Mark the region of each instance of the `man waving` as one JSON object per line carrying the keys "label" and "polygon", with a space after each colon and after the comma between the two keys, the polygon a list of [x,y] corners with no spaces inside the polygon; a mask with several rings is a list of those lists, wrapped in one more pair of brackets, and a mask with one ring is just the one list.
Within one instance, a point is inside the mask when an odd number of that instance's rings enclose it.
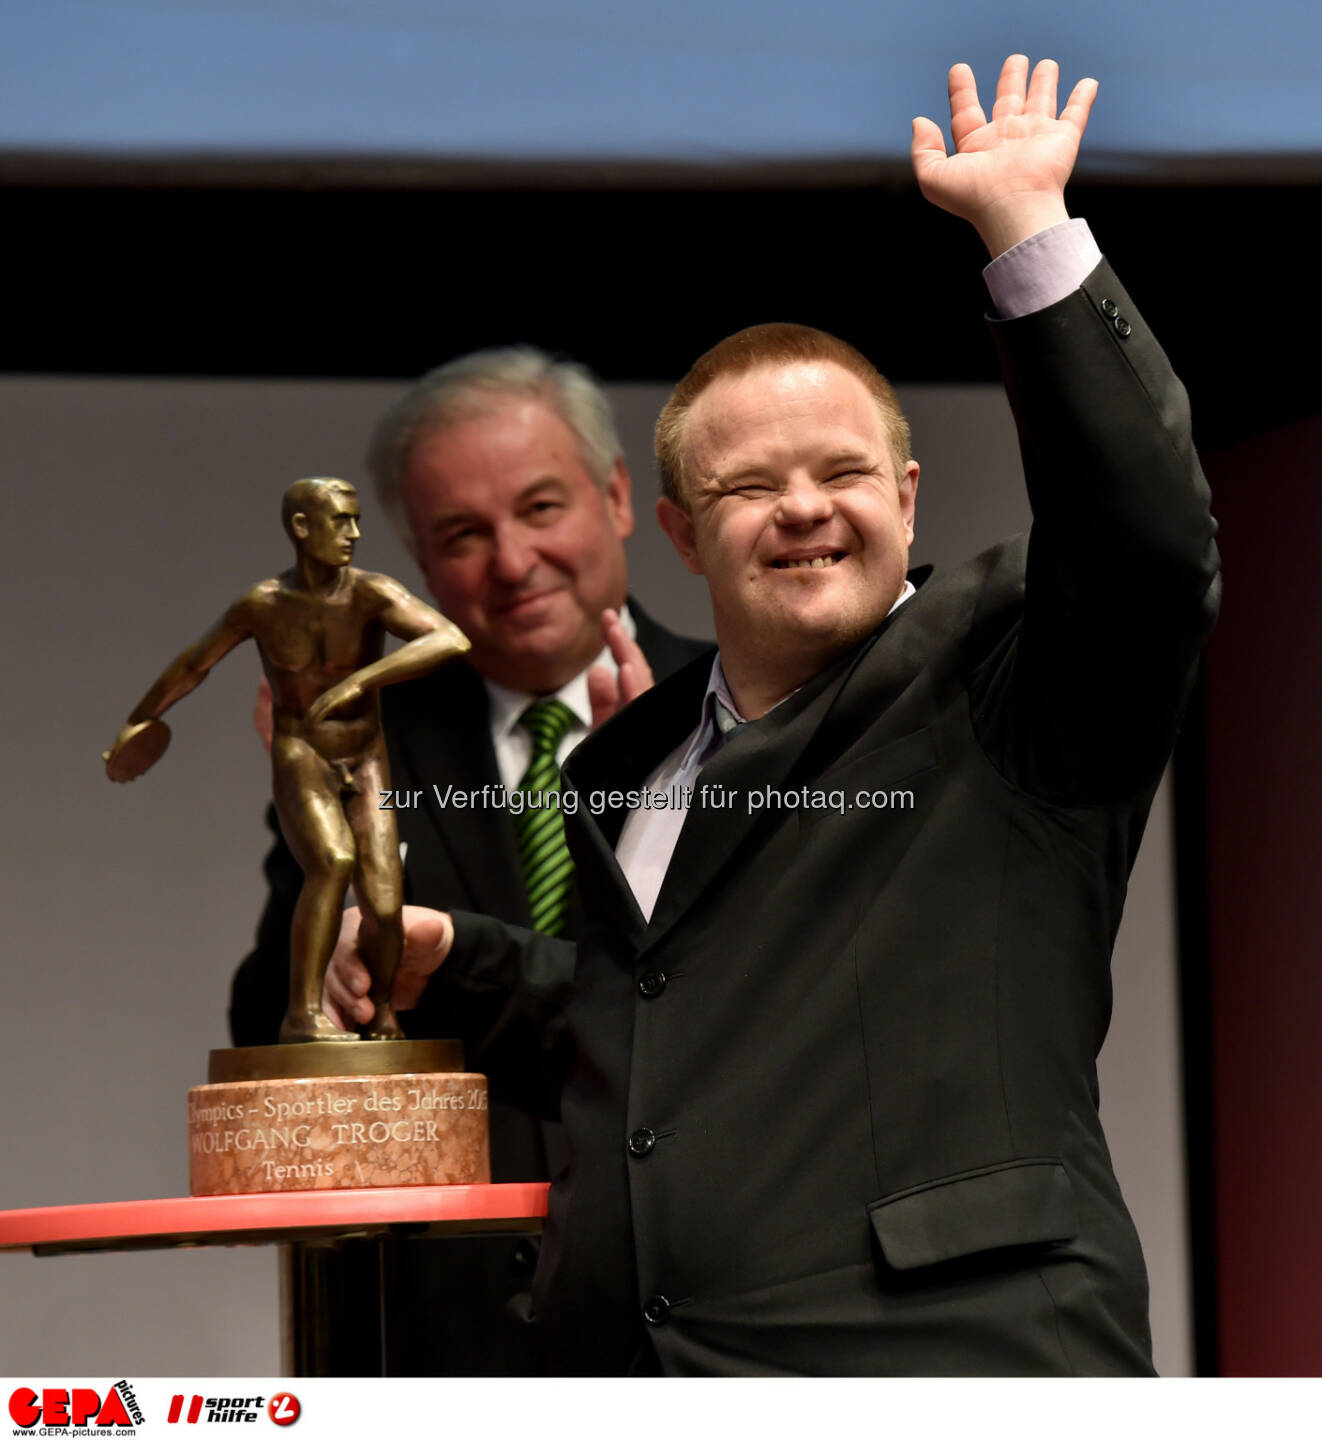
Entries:
{"label": "man waving", "polygon": [[[708,581],[720,650],[639,697],[583,745],[566,772],[584,801],[569,830],[589,925],[577,952],[475,916],[429,917],[404,978],[423,1024],[430,1016],[425,975],[444,959],[449,984],[509,989],[543,1039],[543,1104],[558,1092],[572,1154],[554,1189],[533,1306],[562,1371],[691,1374],[1150,1374],[1146,1272],[1102,1136],[1095,1062],[1110,1016],[1109,960],[1131,865],[1216,607],[1217,553],[1181,384],[1081,221],[1068,219],[1063,196],[1097,86],[1082,80],[1057,114],[1057,66],[1012,56],[1003,68],[989,121],[967,65],[949,72],[953,154],[931,120],[914,122],[913,161],[924,194],[974,225],[988,247],[993,330],[1020,436],[1034,527],[946,573],[909,569],[919,470],[891,387],[852,346],[803,325],[761,325],[720,342],[681,381],[658,422],[659,518],[687,567]],[[326,983],[328,1009],[346,1022],[365,1018],[365,976],[342,947]],[[613,807],[632,791],[658,803]]]}

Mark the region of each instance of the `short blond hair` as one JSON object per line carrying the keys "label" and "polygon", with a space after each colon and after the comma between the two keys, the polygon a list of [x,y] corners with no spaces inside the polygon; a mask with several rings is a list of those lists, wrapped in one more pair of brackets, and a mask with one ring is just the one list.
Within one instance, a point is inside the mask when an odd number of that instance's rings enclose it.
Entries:
{"label": "short blond hair", "polygon": [[694,402],[718,377],[740,375],[761,367],[810,362],[831,362],[858,378],[876,402],[886,428],[891,454],[898,473],[911,460],[910,429],[892,385],[869,360],[851,345],[826,332],[804,325],[776,322],[746,328],[726,338],[702,355],[678,384],[658,418],[655,430],[655,449],[663,494],[677,505],[687,509],[684,441],[688,416]]}

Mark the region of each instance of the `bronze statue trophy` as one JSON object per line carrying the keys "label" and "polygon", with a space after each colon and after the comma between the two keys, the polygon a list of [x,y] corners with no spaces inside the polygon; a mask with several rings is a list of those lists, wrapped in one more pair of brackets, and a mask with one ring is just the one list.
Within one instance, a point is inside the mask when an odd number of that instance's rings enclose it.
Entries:
{"label": "bronze statue trophy", "polygon": [[[297,480],[284,495],[281,518],[297,554],[291,570],[251,587],[199,641],[170,664],[139,703],[103,758],[112,781],[133,781],[161,757],[171,733],[159,716],[198,686],[225,655],[249,637],[256,641],[273,699],[272,788],[282,830],[305,875],[292,926],[290,999],[278,1046],[212,1051],[207,1085],[189,1091],[190,1185],[192,1194],[416,1183],[468,1183],[489,1178],[485,1077],[465,1073],[458,1042],[407,1042],[391,1005],[391,987],[402,949],[402,874],[394,813],[378,805],[391,786],[377,694],[380,687],[425,673],[470,648],[463,632],[395,581],[351,566],[361,518],[355,488],[340,479]],[[362,915],[359,946],[372,978],[373,1019],[360,1035],[339,1030],[321,1011],[321,991],[351,880]],[[386,632],[407,642],[388,656],[381,653]]]}

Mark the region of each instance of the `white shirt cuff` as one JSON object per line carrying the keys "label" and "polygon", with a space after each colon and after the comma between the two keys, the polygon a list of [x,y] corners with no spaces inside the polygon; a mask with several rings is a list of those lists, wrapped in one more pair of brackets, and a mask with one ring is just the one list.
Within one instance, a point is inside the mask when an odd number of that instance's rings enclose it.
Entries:
{"label": "white shirt cuff", "polygon": [[1040,231],[1020,242],[993,260],[984,268],[983,275],[998,315],[1003,319],[1015,319],[1052,305],[1076,290],[1101,260],[1101,253],[1085,220],[1074,218]]}

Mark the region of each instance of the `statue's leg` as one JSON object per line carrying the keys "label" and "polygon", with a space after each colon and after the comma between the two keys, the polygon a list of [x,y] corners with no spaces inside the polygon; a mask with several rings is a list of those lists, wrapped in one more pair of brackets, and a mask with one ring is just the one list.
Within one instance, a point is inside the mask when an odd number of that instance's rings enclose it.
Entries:
{"label": "statue's leg", "polygon": [[391,1003],[392,986],[403,945],[401,915],[403,884],[395,813],[381,810],[378,796],[391,788],[383,742],[379,742],[370,755],[356,768],[353,794],[346,797],[345,814],[353,836],[357,860],[353,876],[354,893],[362,912],[358,948],[371,977],[369,996],[375,1007],[373,1018],[362,1032],[367,1039],[396,1039],[405,1037]]}
{"label": "statue's leg", "polygon": [[321,1010],[321,991],[325,972],[339,933],[345,895],[355,862],[353,837],[342,808],[340,776],[308,745],[297,737],[277,736],[272,749],[275,805],[287,843],[305,874],[294,916],[290,946],[291,981],[289,1007],[280,1030],[280,1042],[320,1040],[358,1040],[357,1033],[341,1031]]}

